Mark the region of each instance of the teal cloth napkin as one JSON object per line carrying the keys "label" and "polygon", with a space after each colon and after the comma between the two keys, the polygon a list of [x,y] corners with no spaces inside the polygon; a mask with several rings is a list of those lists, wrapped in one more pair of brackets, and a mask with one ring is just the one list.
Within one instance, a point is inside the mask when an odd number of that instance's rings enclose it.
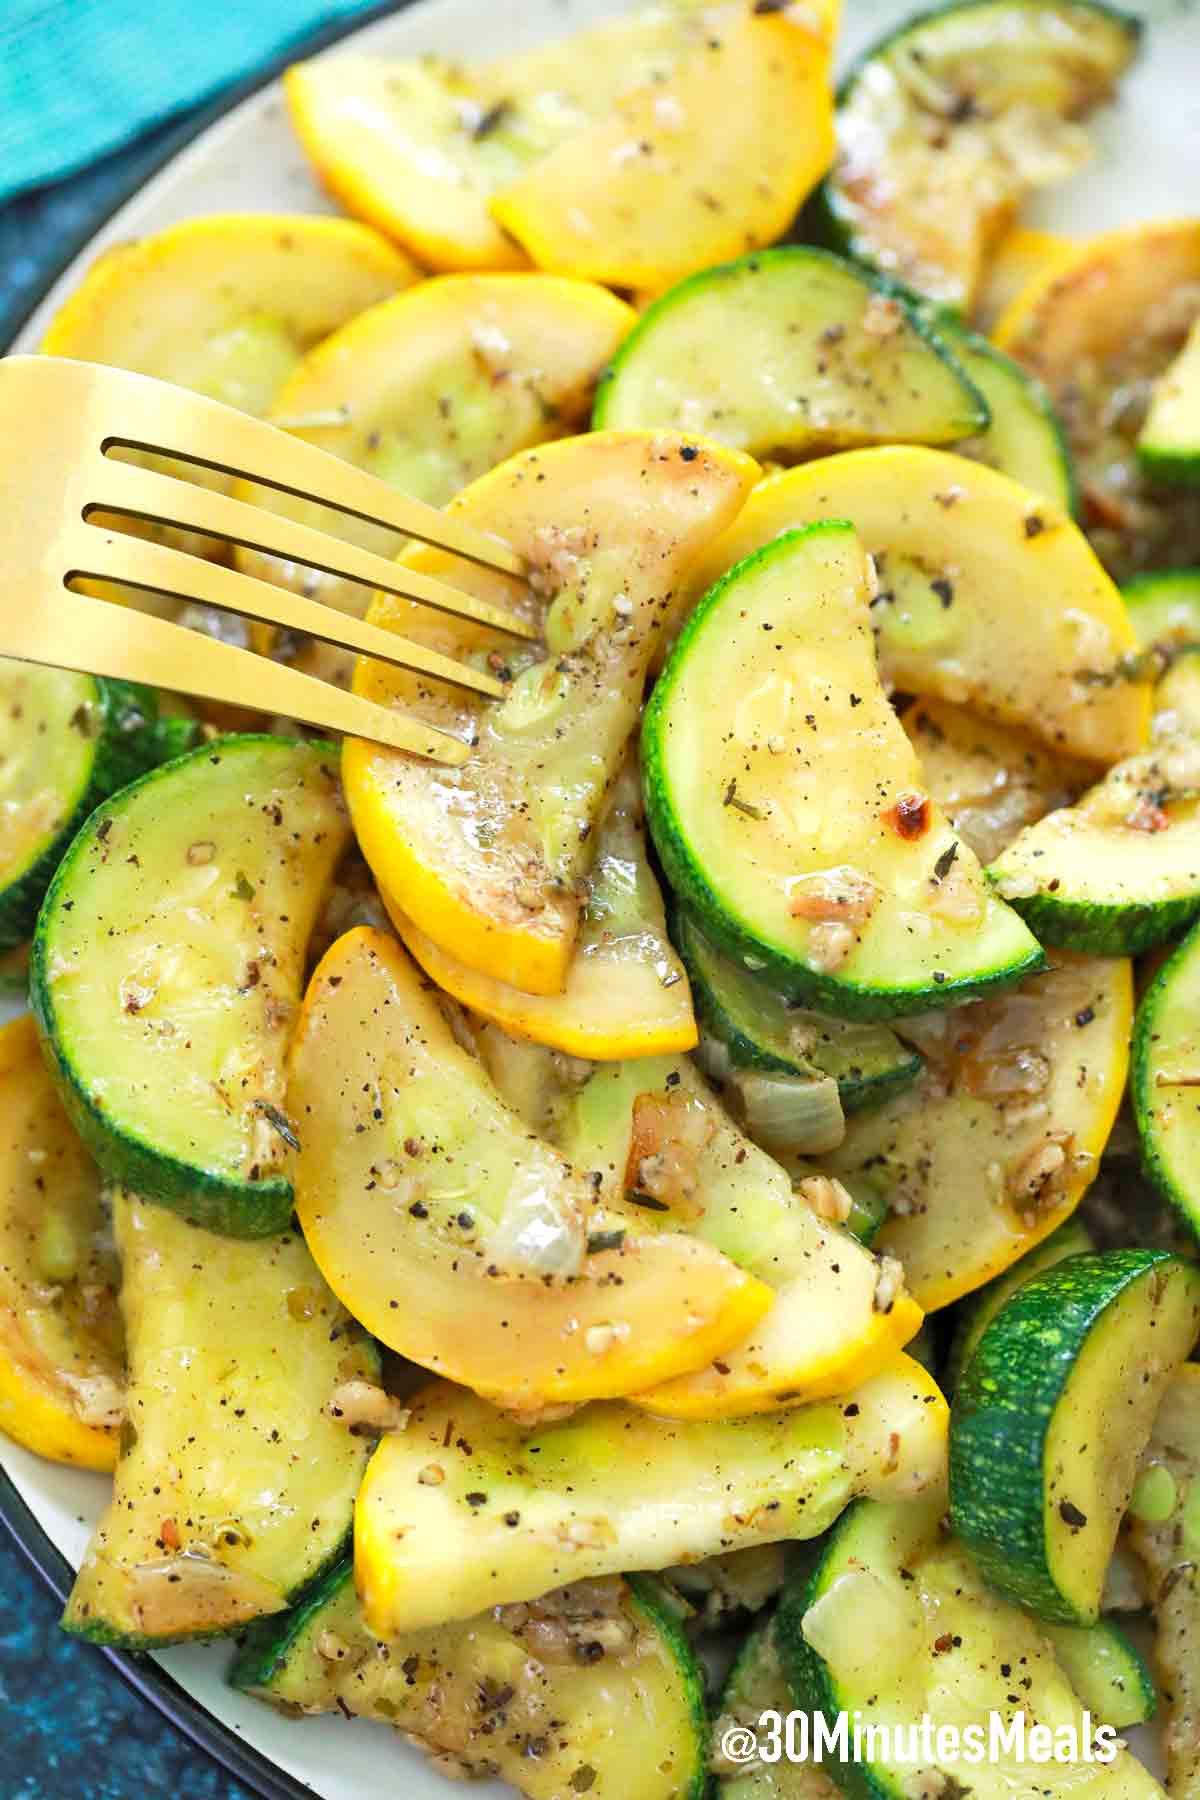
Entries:
{"label": "teal cloth napkin", "polygon": [[144,130],[262,68],[323,25],[378,7],[369,0],[0,0],[0,204],[18,193],[58,179],[135,140]]}

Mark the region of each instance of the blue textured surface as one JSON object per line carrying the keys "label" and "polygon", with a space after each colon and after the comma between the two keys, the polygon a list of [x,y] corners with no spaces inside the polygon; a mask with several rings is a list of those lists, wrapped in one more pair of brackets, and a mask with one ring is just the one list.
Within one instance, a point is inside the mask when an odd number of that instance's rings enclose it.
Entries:
{"label": "blue textured surface", "polygon": [[[0,1794],[3,1800],[254,1800],[249,1790],[228,1775],[127,1687],[99,1652],[66,1637],[57,1627],[59,1604],[0,1530]],[[132,149],[71,180],[0,207],[0,345],[4,345],[57,269],[119,201],[192,130],[186,121],[155,132]]]}
{"label": "blue textured surface", "polygon": [[248,1790],[226,1774],[123,1683],[99,1652],[69,1639],[57,1629],[58,1603],[7,1539],[0,1535],[0,1714],[3,1718],[0,1785],[4,1800],[254,1800]]}
{"label": "blue textured surface", "polygon": [[283,52],[315,29],[363,11],[369,0],[252,0],[252,4],[195,5],[195,0],[156,0],[151,8],[141,0],[4,0],[0,8],[0,199],[56,180],[135,140],[151,125],[174,116]]}

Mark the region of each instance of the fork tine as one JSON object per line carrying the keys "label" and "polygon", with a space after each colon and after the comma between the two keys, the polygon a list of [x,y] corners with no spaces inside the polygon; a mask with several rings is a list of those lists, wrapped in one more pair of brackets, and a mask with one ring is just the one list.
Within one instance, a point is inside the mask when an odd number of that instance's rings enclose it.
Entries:
{"label": "fork tine", "polygon": [[[225,404],[142,374],[55,358],[64,387],[71,378],[64,373],[71,366],[84,372],[90,396],[91,423],[98,425],[102,449],[119,446],[171,456],[326,505],[350,515],[437,546],[480,564],[517,577],[524,573],[524,562],[509,546],[430,505],[395,491],[382,481],[329,452]],[[97,405],[97,381],[103,382],[104,402]],[[123,423],[120,432],[109,429],[116,419]],[[13,363],[44,359],[12,358]]]}
{"label": "fork tine", "polygon": [[223,565],[208,562],[181,549],[122,534],[89,522],[78,528],[68,543],[73,561],[64,578],[89,577],[162,593],[304,632],[344,648],[495,698],[506,692],[501,682],[418,643]]}
{"label": "fork tine", "polygon": [[6,609],[0,616],[0,654],[43,665],[145,683],[208,700],[240,703],[268,713],[282,715],[334,733],[361,737],[450,765],[460,765],[471,756],[470,745],[422,721],[387,709],[318,679],[156,617],[63,589],[42,607]]}
{"label": "fork tine", "polygon": [[[165,473],[106,458],[94,482],[95,496],[88,507],[182,527],[294,561],[428,604],[442,611],[526,638],[536,637],[536,629],[508,612],[443,582],[322,531]],[[276,621],[324,638],[333,636],[327,626],[294,618]],[[329,616],[331,609],[309,600],[309,614]]]}

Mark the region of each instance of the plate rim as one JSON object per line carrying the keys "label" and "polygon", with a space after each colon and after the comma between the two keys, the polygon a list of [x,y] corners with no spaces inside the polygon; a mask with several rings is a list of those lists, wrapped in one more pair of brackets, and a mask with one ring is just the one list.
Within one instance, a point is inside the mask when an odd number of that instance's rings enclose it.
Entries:
{"label": "plate rim", "polygon": [[[211,127],[244,102],[274,84],[290,63],[313,55],[412,4],[412,0],[383,0],[304,34],[266,64],[167,127],[157,154],[134,174],[65,241],[10,328],[0,354],[8,354],[40,306],[70,265],[136,195]],[[313,1800],[313,1789],[282,1769],[211,1712],[152,1658],[110,1646],[98,1647],[123,1684],[222,1769],[264,1800]],[[28,1506],[7,1471],[0,1465],[0,1528],[60,1605],[65,1604],[75,1573]]]}

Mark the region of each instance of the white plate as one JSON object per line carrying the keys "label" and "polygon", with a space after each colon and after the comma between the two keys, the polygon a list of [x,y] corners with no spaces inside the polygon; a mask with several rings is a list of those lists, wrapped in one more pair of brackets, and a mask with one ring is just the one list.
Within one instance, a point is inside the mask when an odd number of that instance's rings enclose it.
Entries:
{"label": "white plate", "polygon": [[[1102,154],[1075,180],[1043,197],[1030,212],[1031,221],[1078,235],[1140,218],[1196,211],[1200,187],[1200,20],[1188,0],[1146,0],[1139,10],[1154,21],[1147,50],[1126,83],[1123,100],[1096,127]],[[101,248],[197,214],[235,210],[331,211],[290,131],[279,83],[270,84],[209,128],[114,215],[36,309],[12,348],[34,349],[51,312]],[[386,1728],[334,1719],[289,1722],[224,1687],[227,1646],[178,1647],[154,1659],[225,1727],[321,1800],[360,1800],[370,1792],[401,1792],[407,1800],[445,1800],[456,1791]],[[508,52],[621,10],[617,0],[422,0],[341,40],[327,55],[348,47],[403,54],[434,52],[466,61]],[[0,1438],[0,1462],[43,1532],[75,1568],[109,1488],[106,1479],[48,1465]],[[845,0],[844,55],[849,56],[916,8],[920,0]],[[482,1800],[500,1800],[511,1791],[493,1782],[470,1790]]]}

